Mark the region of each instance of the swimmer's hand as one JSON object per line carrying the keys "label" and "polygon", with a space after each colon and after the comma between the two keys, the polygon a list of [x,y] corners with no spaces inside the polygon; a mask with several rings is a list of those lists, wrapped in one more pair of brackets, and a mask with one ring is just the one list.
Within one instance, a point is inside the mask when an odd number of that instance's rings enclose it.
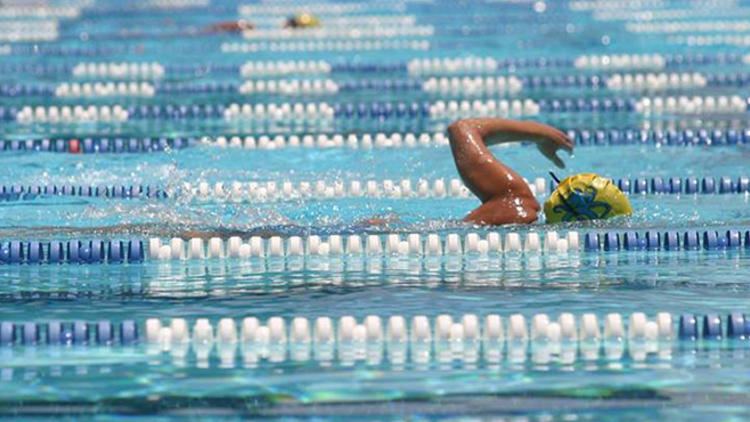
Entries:
{"label": "swimmer's hand", "polygon": [[537,145],[539,151],[559,168],[564,168],[565,164],[557,154],[558,150],[562,149],[572,154],[573,149],[573,142],[562,132],[550,126],[545,125],[532,122],[526,122],[535,125],[532,139]]}
{"label": "swimmer's hand", "polygon": [[[485,118],[483,119],[474,119],[457,122],[453,124],[458,128],[461,124],[476,128],[479,133],[484,137],[486,145],[492,145],[501,143],[530,141],[536,143],[541,153],[560,168],[564,168],[564,164],[557,154],[558,150],[563,149],[572,154],[573,142],[562,132],[550,126],[538,122],[500,119],[496,118]],[[453,138],[460,138],[456,133]]]}

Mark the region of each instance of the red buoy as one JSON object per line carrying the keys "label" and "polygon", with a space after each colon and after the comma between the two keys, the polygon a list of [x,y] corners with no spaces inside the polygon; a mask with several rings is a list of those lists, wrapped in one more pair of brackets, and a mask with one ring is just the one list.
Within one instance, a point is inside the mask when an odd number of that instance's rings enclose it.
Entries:
{"label": "red buoy", "polygon": [[80,142],[76,139],[71,139],[69,145],[69,152],[73,154],[77,154],[81,153]]}

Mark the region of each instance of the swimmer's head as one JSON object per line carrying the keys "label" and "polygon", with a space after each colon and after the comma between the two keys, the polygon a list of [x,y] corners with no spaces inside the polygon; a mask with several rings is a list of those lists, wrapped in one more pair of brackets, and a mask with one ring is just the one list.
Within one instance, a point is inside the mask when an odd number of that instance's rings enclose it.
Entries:
{"label": "swimmer's head", "polygon": [[320,26],[320,23],[316,15],[309,13],[300,13],[295,15],[288,18],[285,24],[285,27],[290,28],[315,28]]}
{"label": "swimmer's head", "polygon": [[591,173],[583,173],[571,176],[558,183],[556,188],[545,203],[544,210],[547,222],[551,223],[600,219],[632,214],[633,210],[627,198],[618,187],[613,184],[611,180]]}

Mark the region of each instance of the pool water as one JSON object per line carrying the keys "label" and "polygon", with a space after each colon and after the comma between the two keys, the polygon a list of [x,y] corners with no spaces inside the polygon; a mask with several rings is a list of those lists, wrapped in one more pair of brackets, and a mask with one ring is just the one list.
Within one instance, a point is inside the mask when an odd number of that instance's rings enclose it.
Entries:
{"label": "pool water", "polygon": [[[50,0],[34,5],[0,5],[0,76],[3,172],[0,176],[0,412],[4,419],[185,419],[525,421],[592,420],[736,421],[750,418],[750,290],[749,128],[747,124],[747,4],[740,1],[474,1],[299,2]],[[560,176],[590,171],[628,183],[634,215],[605,221],[491,228],[470,226],[460,220],[480,203],[461,186],[443,133],[451,120],[478,114],[535,119],[570,131],[578,146],[558,170],[531,145],[503,145],[491,150],[533,184],[540,202],[550,190],[549,170]],[[324,27],[309,33],[277,30],[288,13],[316,10]],[[256,35],[207,31],[209,25],[242,17],[257,23]],[[62,263],[51,262],[55,243],[61,241]],[[644,242],[639,248],[625,241],[634,232]],[[439,252],[430,249],[430,235],[439,242]]]}

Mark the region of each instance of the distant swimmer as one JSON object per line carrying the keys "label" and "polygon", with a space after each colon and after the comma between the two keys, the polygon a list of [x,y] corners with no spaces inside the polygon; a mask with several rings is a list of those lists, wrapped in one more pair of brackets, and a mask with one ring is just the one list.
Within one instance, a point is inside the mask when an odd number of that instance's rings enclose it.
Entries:
{"label": "distant swimmer", "polygon": [[[558,149],[573,152],[573,143],[564,133],[550,126],[530,121],[519,121],[496,118],[480,118],[455,121],[449,128],[450,143],[457,170],[467,187],[482,201],[481,205],[466,216],[464,220],[478,224],[495,225],[531,223],[537,220],[541,207],[524,180],[511,168],[501,162],[489,151],[488,146],[503,143],[526,141],[534,142],[542,153],[560,168],[564,168],[564,163],[557,154]],[[633,210],[627,198],[610,180],[590,173],[571,176],[560,182],[543,207],[547,223],[601,219],[632,214]]]}
{"label": "distant swimmer", "polygon": [[320,23],[316,15],[309,13],[302,13],[289,17],[286,21],[284,25],[285,28],[315,28],[320,27]]}
{"label": "distant swimmer", "polygon": [[220,33],[241,33],[241,32],[254,29],[254,26],[252,22],[244,20],[239,20],[235,21],[226,21],[217,23],[209,26],[204,29],[204,32],[213,34]]}

